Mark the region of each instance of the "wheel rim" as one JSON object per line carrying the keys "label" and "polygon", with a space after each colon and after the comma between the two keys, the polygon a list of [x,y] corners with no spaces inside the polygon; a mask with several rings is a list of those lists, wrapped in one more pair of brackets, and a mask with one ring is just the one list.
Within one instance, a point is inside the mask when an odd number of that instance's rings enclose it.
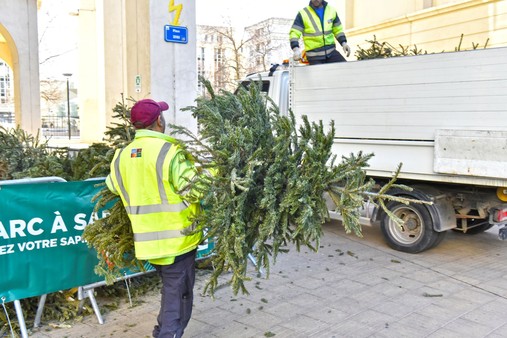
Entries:
{"label": "wheel rim", "polygon": [[401,227],[397,223],[390,219],[389,218],[388,224],[388,228],[390,233],[394,240],[403,245],[411,245],[416,242],[420,240],[423,235],[424,231],[424,224],[423,219],[420,213],[416,210],[408,206],[400,206],[391,211],[404,222]]}

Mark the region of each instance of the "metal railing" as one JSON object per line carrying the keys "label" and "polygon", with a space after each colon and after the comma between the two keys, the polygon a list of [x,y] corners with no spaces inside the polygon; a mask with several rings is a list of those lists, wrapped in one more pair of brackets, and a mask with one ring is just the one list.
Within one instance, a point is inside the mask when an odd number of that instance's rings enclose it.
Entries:
{"label": "metal railing", "polygon": [[[41,134],[44,136],[68,137],[69,133],[69,121],[67,117],[59,116],[41,116]],[[70,124],[71,128],[70,133],[72,137],[76,137],[80,136],[80,121],[79,117],[70,117]]]}

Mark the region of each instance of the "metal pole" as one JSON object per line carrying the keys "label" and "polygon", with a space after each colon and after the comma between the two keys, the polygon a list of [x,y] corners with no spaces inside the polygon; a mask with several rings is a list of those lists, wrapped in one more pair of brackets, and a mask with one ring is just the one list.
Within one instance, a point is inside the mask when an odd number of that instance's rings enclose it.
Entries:
{"label": "metal pole", "polygon": [[34,327],[39,327],[40,325],[41,320],[45,304],[46,298],[47,298],[47,294],[44,294],[40,296],[40,298],[34,322]]}
{"label": "metal pole", "polygon": [[63,74],[66,78],[67,92],[67,117],[68,131],[68,135],[69,141],[71,138],[71,129],[70,110],[70,94],[69,81],[69,77],[73,75],[70,73],[65,73]]}
{"label": "metal pole", "polygon": [[20,302],[19,300],[15,300],[14,303],[20,329],[22,338],[26,338],[28,337],[28,333],[26,327],[25,319],[24,318],[23,313]]}
{"label": "metal pole", "polygon": [[70,113],[70,108],[69,91],[69,79],[67,76],[67,110],[68,128],[68,135],[69,141],[71,138],[71,130]]}

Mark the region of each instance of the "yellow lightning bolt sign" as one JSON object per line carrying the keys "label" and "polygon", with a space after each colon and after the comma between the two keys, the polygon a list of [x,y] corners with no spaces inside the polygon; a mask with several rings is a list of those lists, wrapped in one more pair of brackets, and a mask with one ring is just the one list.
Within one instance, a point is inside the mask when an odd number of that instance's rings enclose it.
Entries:
{"label": "yellow lightning bolt sign", "polygon": [[174,0],[170,0],[169,7],[169,12],[175,12],[174,21],[173,19],[172,25],[177,26],[179,26],[179,20],[183,6],[182,4],[175,5],[174,2]]}

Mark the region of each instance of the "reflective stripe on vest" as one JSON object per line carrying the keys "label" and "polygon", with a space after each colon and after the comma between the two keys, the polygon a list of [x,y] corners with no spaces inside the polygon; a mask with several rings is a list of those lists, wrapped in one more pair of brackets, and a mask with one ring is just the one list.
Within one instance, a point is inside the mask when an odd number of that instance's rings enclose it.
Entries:
{"label": "reflective stripe on vest", "polygon": [[332,34],[332,30],[327,30],[323,32],[320,24],[319,26],[315,20],[315,18],[310,11],[308,7],[307,7],[303,9],[306,13],[312,25],[314,32],[315,33],[311,33],[303,31],[303,36],[306,36],[313,37],[325,35]]}
{"label": "reflective stripe on vest", "polygon": [[306,53],[307,57],[316,57],[318,56],[323,57],[329,54],[330,52],[331,51],[335,49],[336,48],[332,46],[328,46],[326,47],[321,48],[311,51],[309,51]]}
{"label": "reflective stripe on vest", "polygon": [[[177,238],[184,237],[188,236],[182,230],[164,230],[162,231],[151,232],[143,233],[134,233],[133,236],[135,242],[141,242],[159,240]],[[196,228],[192,227],[186,228],[185,232],[191,232]]]}
{"label": "reflective stripe on vest", "polygon": [[125,208],[128,214],[133,215],[149,214],[159,212],[180,212],[188,208],[187,204],[183,202],[176,204],[172,204],[168,203],[168,199],[163,184],[163,166],[164,160],[171,147],[170,142],[163,145],[157,159],[156,164],[157,184],[161,202],[160,204],[144,205],[140,205],[136,206],[130,205],[130,198],[125,188],[120,170],[120,156],[124,149],[121,149],[115,161],[114,166],[116,178],[119,188],[125,200],[126,204]]}
{"label": "reflective stripe on vest", "polygon": [[309,6],[299,11],[305,27],[302,33],[304,43],[307,56],[312,56],[311,53],[312,50],[322,51],[326,47],[330,46],[335,47],[333,28],[332,22],[337,14],[333,9],[326,7],[324,12],[323,23],[313,9]]}

